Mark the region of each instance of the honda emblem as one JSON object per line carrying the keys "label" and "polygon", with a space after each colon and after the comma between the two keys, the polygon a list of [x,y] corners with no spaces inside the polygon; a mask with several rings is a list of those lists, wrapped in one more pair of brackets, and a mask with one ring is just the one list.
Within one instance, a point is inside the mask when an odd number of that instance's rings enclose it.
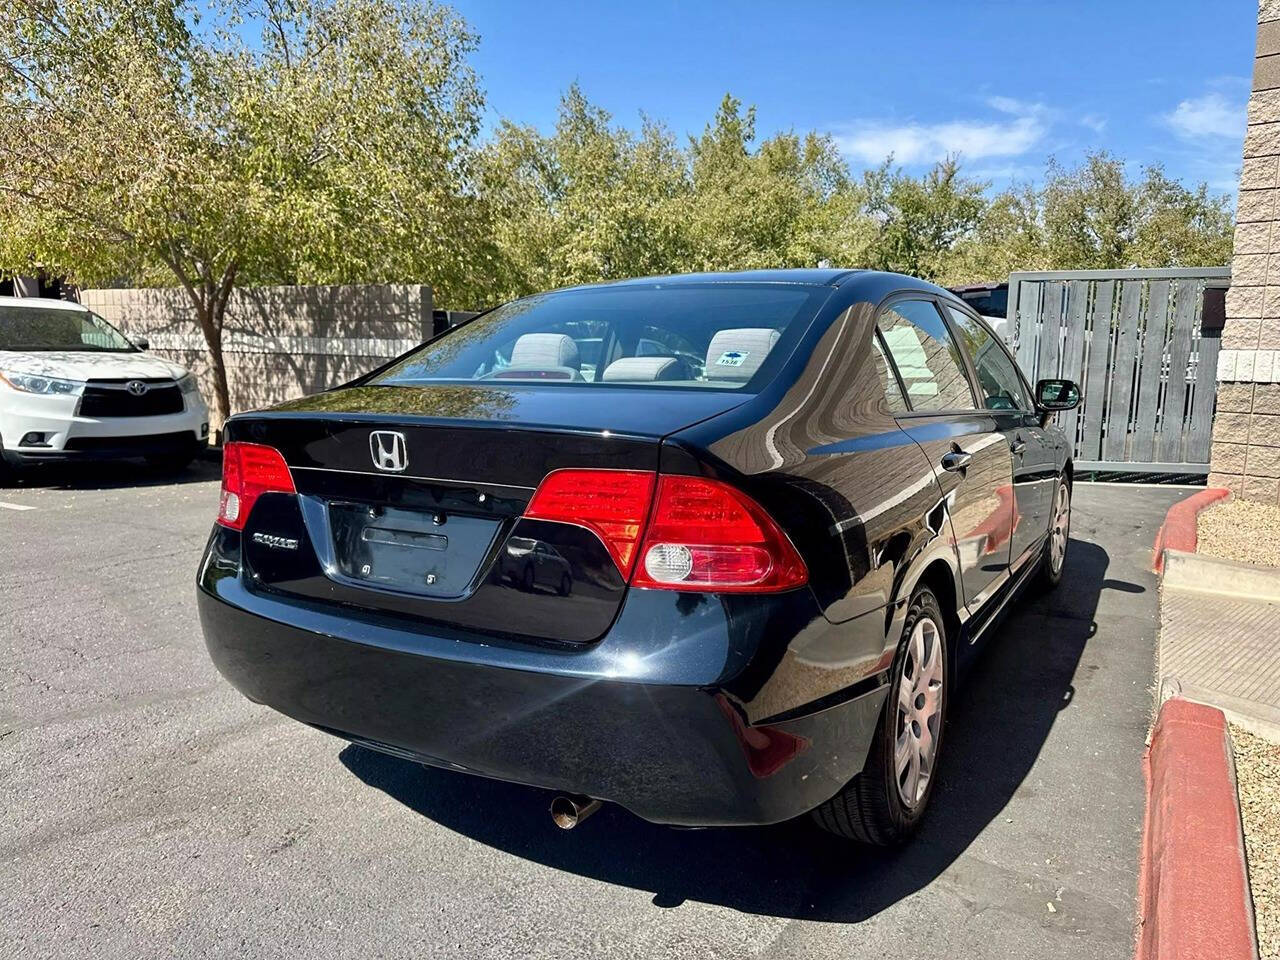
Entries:
{"label": "honda emblem", "polygon": [[388,472],[403,472],[407,466],[407,444],[403,433],[392,431],[372,431],[369,439],[372,462],[377,469]]}

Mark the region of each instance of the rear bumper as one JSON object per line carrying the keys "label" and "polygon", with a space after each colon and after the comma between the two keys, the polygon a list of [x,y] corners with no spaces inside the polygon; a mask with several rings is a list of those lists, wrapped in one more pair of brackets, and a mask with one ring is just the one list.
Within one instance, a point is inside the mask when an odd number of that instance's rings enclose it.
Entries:
{"label": "rear bumper", "polygon": [[[830,629],[795,614],[814,605],[807,590],[770,599],[791,608],[760,617],[711,609],[693,631],[666,591],[632,590],[611,632],[598,643],[574,651],[423,634],[404,621],[360,619],[248,589],[237,569],[210,554],[201,569],[197,603],[208,649],[218,670],[245,695],[312,726],[431,765],[614,801],[649,821],[694,826],[774,823],[803,814],[831,797],[862,767],[886,691],[880,675],[869,677],[832,697],[811,676],[812,664],[793,670],[787,650],[761,646],[752,631],[803,618],[810,629]],[[767,722],[751,722],[751,708],[795,699],[808,703]],[[793,692],[800,677],[810,677],[808,693]],[[779,700],[778,683],[790,691]]]}

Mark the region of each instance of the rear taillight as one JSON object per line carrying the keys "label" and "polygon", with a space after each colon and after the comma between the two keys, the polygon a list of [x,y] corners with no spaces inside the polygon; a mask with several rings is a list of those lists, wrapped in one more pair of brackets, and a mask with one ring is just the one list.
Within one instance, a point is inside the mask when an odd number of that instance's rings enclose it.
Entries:
{"label": "rear taillight", "polygon": [[636,586],[714,592],[775,592],[795,588],[807,582],[807,568],[790,541],[768,514],[750,497],[723,482],[699,477],[668,475],[659,477],[655,503],[632,582]]}
{"label": "rear taillight", "polygon": [[624,578],[629,576],[633,566],[640,534],[650,507],[656,474],[647,471],[562,469],[548,474],[539,486],[525,511],[525,517],[575,524],[591,530],[604,542]]}
{"label": "rear taillight", "polygon": [[269,492],[296,493],[291,474],[282,454],[272,447],[253,443],[229,442],[224,448],[221,497],[217,523],[234,530],[243,530],[257,497]]}
{"label": "rear taillight", "polygon": [[592,530],[605,544],[623,576],[634,585],[652,588],[713,592],[776,592],[800,586],[807,582],[807,567],[781,529],[754,500],[723,482],[698,477],[657,475],[646,471],[564,469],[549,474],[539,486],[525,512],[526,517],[574,524]]}

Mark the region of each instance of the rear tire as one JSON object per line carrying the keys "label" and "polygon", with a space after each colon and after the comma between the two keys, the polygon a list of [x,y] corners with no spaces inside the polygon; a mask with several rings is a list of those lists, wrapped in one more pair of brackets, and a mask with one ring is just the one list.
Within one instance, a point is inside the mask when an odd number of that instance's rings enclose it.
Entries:
{"label": "rear tire", "polygon": [[1072,493],[1070,480],[1064,475],[1059,477],[1055,485],[1050,513],[1049,526],[1040,566],[1040,581],[1045,590],[1055,589],[1062,580],[1069,541]]}
{"label": "rear tire", "polygon": [[863,770],[837,795],[814,810],[812,816],[819,826],[837,835],[863,843],[886,846],[904,843],[919,827],[935,784],[946,718],[949,665],[945,621],[938,600],[931,590],[922,586],[912,596],[898,649],[891,671],[891,683]]}

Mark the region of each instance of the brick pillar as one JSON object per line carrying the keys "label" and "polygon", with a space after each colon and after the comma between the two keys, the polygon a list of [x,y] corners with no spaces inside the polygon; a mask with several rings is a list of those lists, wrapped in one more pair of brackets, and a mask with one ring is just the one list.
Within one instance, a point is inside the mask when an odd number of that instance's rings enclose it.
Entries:
{"label": "brick pillar", "polygon": [[1256,54],[1238,198],[1231,287],[1228,292],[1218,371],[1218,399],[1213,432],[1210,485],[1227,487],[1243,498],[1280,503],[1280,198],[1280,0],[1260,0]]}

